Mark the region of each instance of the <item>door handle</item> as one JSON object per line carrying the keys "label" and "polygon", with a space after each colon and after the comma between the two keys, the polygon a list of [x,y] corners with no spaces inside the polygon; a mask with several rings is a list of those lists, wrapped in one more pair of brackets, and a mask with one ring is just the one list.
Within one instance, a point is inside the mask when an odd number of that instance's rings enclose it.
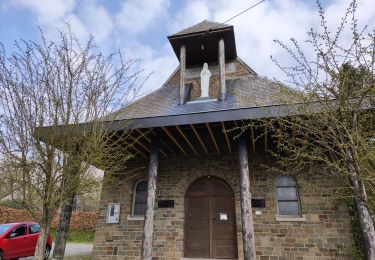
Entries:
{"label": "door handle", "polygon": [[28,237],[25,237],[24,240],[28,240]]}

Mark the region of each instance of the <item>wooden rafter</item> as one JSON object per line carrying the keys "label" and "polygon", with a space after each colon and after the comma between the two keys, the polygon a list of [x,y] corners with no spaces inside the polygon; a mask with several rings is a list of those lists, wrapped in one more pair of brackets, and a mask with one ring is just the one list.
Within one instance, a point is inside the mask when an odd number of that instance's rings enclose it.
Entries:
{"label": "wooden rafter", "polygon": [[[135,130],[142,136],[140,137],[142,137],[146,139],[149,143],[151,143],[151,139],[148,137],[138,129]],[[167,155],[165,151],[161,148],[158,149],[161,154],[165,157],[167,157]],[[138,143],[142,146],[143,144],[141,145],[141,143]],[[146,150],[149,151],[149,149]]]}
{"label": "wooden rafter", "polygon": [[161,127],[164,131],[169,137],[178,147],[185,156],[187,156],[188,155],[186,151],[183,148],[178,141],[170,132],[166,127]]}
{"label": "wooden rafter", "polygon": [[132,138],[136,143],[148,152],[150,152],[150,149],[141,142],[139,138]]}
{"label": "wooden rafter", "polygon": [[145,158],[148,158],[148,156],[141,151],[133,144],[129,146],[131,147],[129,148],[133,149],[136,153],[138,153]]}
{"label": "wooden rafter", "polygon": [[199,154],[195,148],[189,140],[185,134],[180,127],[176,125],[176,127],[178,131],[184,139],[186,142],[194,152],[196,155],[200,155]]}
{"label": "wooden rafter", "polygon": [[214,136],[211,128],[209,124],[207,123],[206,122],[206,127],[207,127],[211,138],[218,153],[220,154],[220,150],[218,146],[217,142]]}
{"label": "wooden rafter", "polygon": [[252,124],[250,129],[251,131],[251,135],[252,145],[253,151],[255,154],[255,141],[254,128]]}
{"label": "wooden rafter", "polygon": [[191,124],[190,126],[192,129],[197,138],[205,151],[208,156],[209,153],[205,145],[197,131],[194,126],[194,125]]}
{"label": "wooden rafter", "polygon": [[146,134],[142,133],[143,132],[138,129],[135,130],[150,143],[151,143],[151,139],[149,137],[148,138]]}
{"label": "wooden rafter", "polygon": [[232,153],[232,151],[228,136],[225,126],[225,123],[223,122],[221,122],[222,126],[223,133],[224,133],[228,148],[230,153]]}
{"label": "wooden rafter", "polygon": [[[176,154],[174,150],[164,141],[161,139],[159,139],[160,143],[161,144],[165,146],[163,147],[165,147],[174,155]],[[158,138],[158,134],[156,133],[152,130],[149,131],[151,132],[153,136]],[[165,152],[166,156],[168,155]],[[160,152],[160,147],[159,150]]]}

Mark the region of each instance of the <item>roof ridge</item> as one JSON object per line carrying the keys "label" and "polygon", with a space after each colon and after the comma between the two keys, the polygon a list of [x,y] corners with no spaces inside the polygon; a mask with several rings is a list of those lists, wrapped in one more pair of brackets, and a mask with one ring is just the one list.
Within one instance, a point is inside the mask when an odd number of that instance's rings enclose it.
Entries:
{"label": "roof ridge", "polygon": [[194,25],[181,30],[181,31],[178,32],[173,34],[170,36],[169,37],[186,35],[187,34],[192,34],[207,31],[213,29],[221,29],[233,26],[231,25],[225,24],[223,23],[215,22],[204,19],[204,20]]}

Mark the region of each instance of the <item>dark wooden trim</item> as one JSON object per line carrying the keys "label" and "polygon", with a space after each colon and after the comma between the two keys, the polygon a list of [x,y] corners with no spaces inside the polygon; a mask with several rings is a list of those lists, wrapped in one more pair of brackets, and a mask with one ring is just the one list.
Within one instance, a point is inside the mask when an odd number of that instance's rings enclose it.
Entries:
{"label": "dark wooden trim", "polygon": [[156,190],[156,185],[158,169],[158,141],[153,141],[150,153],[149,169],[148,174],[148,186],[147,205],[145,214],[144,229],[141,252],[142,260],[152,260],[152,243],[154,227],[155,204]]}
{"label": "dark wooden trim", "polygon": [[244,259],[247,260],[256,260],[255,240],[253,222],[251,202],[250,183],[249,173],[248,158],[247,144],[245,138],[241,136],[238,143],[239,162],[240,170],[240,198],[241,210],[242,232],[243,243]]}

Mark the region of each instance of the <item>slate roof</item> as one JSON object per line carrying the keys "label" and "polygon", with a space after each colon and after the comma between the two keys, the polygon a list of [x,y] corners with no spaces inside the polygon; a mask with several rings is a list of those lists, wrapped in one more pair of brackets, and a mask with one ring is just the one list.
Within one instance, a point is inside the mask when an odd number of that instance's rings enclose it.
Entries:
{"label": "slate roof", "polygon": [[173,37],[185,35],[190,34],[198,33],[207,31],[211,29],[217,30],[220,29],[230,28],[233,26],[229,25],[220,23],[218,23],[205,20],[195,25],[188,28],[182,30],[168,37]]}
{"label": "slate roof", "polygon": [[237,109],[246,108],[263,107],[283,104],[286,99],[287,93],[290,89],[284,86],[257,75],[249,75],[233,79],[226,80],[227,94],[227,99],[223,101],[216,101],[179,105],[178,102],[179,85],[167,85],[138,100],[117,112],[115,120],[123,120],[143,118],[147,118],[182,115],[188,115],[209,112],[233,110]]}

